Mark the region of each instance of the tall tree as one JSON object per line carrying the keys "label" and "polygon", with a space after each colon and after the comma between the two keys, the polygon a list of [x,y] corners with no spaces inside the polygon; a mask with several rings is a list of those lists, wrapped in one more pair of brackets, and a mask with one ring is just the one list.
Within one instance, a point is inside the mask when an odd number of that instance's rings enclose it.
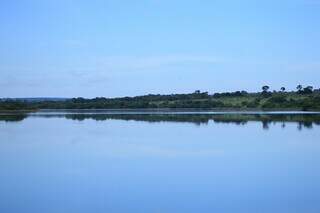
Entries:
{"label": "tall tree", "polygon": [[297,85],[296,89],[299,91],[301,91],[303,87],[301,86],[303,85]]}
{"label": "tall tree", "polygon": [[269,92],[267,91],[271,88],[270,87],[266,85],[262,87],[262,89],[264,93]]}
{"label": "tall tree", "polygon": [[302,92],[305,94],[309,94],[313,93],[313,86],[308,86],[304,88]]}

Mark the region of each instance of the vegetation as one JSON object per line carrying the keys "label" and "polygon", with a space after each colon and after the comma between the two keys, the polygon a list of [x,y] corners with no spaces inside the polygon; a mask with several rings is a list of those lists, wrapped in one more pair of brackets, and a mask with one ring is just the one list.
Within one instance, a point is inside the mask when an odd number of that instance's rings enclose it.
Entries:
{"label": "vegetation", "polygon": [[26,101],[22,101],[7,99],[5,100],[0,100],[0,111],[4,111],[21,110],[25,110],[29,111],[38,109],[38,107],[37,107],[32,104],[28,103]]}
{"label": "vegetation", "polygon": [[48,100],[36,101],[5,99],[0,100],[0,110],[24,110],[47,109],[137,109],[160,108],[193,108],[204,109],[227,110],[248,110],[252,109],[269,110],[313,110],[320,111],[320,90],[316,90],[311,86],[304,87],[300,85],[297,86],[297,91],[286,92],[285,88],[281,87],[279,91],[270,92],[270,87],[266,85],[262,87],[262,92],[253,93],[249,93],[245,91],[241,91],[209,94],[208,92],[202,92],[198,90],[193,93],[187,94],[182,94],[160,95],[151,94],[143,96],[116,98],[109,98],[99,97],[91,99],[80,98],[75,98],[63,100],[56,100],[52,101]]}

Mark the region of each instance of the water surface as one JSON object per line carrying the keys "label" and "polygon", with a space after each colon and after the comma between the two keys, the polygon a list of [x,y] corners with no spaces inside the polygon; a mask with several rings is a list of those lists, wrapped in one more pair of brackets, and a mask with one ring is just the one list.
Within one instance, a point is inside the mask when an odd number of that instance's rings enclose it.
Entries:
{"label": "water surface", "polygon": [[0,114],[0,212],[54,212],[235,212],[320,212],[320,173],[319,169],[320,157],[320,115],[311,113],[254,113],[171,112],[113,112],[97,111],[75,112],[53,111],[27,114]]}

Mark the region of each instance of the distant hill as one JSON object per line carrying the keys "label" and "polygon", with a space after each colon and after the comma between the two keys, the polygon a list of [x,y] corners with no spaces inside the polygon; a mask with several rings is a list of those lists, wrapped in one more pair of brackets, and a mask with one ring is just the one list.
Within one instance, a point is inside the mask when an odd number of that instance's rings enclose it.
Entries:
{"label": "distant hill", "polygon": [[33,98],[1,98],[0,100],[5,101],[20,101],[31,102],[35,102],[52,101],[66,101],[70,98],[60,98],[52,97],[54,98],[48,97],[37,97]]}

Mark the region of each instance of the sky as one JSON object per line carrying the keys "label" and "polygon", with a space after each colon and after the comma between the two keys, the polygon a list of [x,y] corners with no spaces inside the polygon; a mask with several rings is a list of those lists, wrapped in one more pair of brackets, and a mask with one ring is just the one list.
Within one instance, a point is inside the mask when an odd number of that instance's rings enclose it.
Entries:
{"label": "sky", "polygon": [[241,0],[197,0],[78,0],[1,0],[0,5],[0,97],[112,97],[154,94],[188,93],[197,90],[206,91],[210,93],[236,90],[259,91],[263,85],[269,85],[272,90],[278,90],[283,86],[292,91],[299,84],[320,87],[320,0],[263,0],[259,1]]}

